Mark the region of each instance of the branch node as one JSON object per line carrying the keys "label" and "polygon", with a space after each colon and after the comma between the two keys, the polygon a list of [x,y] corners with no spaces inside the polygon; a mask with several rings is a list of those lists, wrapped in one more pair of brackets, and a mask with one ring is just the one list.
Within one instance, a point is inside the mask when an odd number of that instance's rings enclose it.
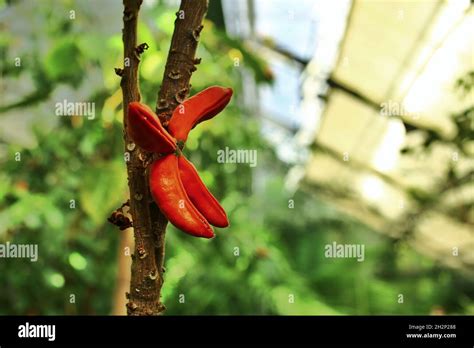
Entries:
{"label": "branch node", "polygon": [[188,87],[184,87],[186,88],[183,88],[176,93],[174,97],[175,97],[176,102],[180,103],[179,104],[183,103],[187,95],[188,89]]}
{"label": "branch node", "polygon": [[178,71],[172,70],[168,75],[169,78],[173,80],[177,80],[181,78],[181,74]]}
{"label": "branch node", "polygon": [[138,305],[136,303],[132,302],[128,302],[126,305],[129,310],[131,311],[135,311],[138,307]]}
{"label": "branch node", "polygon": [[149,279],[153,281],[155,281],[156,280],[158,276],[158,272],[155,270],[154,270],[150,272],[148,276]]}
{"label": "branch node", "polygon": [[132,11],[124,10],[123,20],[125,21],[129,21],[133,19],[134,18],[135,18],[134,12]]}
{"label": "branch node", "polygon": [[160,121],[165,129],[167,128],[169,124],[169,120],[171,117],[166,111],[158,114]]}
{"label": "branch node", "polygon": [[127,150],[130,151],[134,151],[136,147],[136,144],[133,142],[129,142],[126,147],[127,147]]}
{"label": "branch node", "polygon": [[200,25],[192,31],[192,36],[196,42],[198,42],[200,37],[200,34],[203,28],[203,25]]}
{"label": "branch node", "polygon": [[140,246],[137,247],[137,251],[140,259],[144,259],[148,255],[144,247],[140,245]]}
{"label": "branch node", "polygon": [[126,213],[123,208],[125,207],[129,207],[129,201],[123,203],[122,206],[115,210],[107,220],[111,223],[119,227],[120,230],[124,230],[133,226],[133,224],[129,217],[125,215]]}
{"label": "branch node", "polygon": [[143,52],[149,48],[149,45],[147,43],[143,43],[135,47],[135,53],[138,59]]}
{"label": "branch node", "polygon": [[116,68],[114,69],[116,74],[117,75],[121,77],[123,76],[124,70],[120,68]]}
{"label": "branch node", "polygon": [[157,108],[158,111],[162,110],[166,110],[167,109],[169,105],[167,101],[165,100],[167,99],[160,99],[158,103]]}

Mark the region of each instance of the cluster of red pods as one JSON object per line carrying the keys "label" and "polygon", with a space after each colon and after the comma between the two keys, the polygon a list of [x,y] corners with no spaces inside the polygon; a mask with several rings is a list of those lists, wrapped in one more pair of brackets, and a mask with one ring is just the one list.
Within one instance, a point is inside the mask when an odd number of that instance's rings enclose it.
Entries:
{"label": "cluster of red pods", "polygon": [[156,153],[160,156],[151,163],[149,179],[150,190],[154,200],[162,212],[174,226],[187,233],[197,237],[212,238],[214,234],[211,225],[222,228],[227,227],[229,223],[226,213],[215,197],[210,192],[200,178],[193,164],[182,154],[180,146],[184,146],[190,131],[199,123],[213,117],[225,108],[232,96],[232,89],[216,86],[212,86],[187,99],[174,110],[166,130],[162,125],[157,115],[147,106],[138,102],[130,103],[128,109],[128,133],[131,139],[144,150]]}

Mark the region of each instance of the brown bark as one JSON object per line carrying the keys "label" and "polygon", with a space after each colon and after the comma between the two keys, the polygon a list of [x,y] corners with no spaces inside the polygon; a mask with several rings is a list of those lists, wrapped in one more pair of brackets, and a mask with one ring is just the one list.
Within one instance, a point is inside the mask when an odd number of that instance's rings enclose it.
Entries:
{"label": "brown bark", "polygon": [[138,15],[142,0],[123,0],[124,10],[123,17],[124,69],[120,72],[122,77],[121,84],[123,96],[124,118],[124,129],[125,151],[130,157],[127,163],[128,180],[130,195],[130,210],[134,232],[135,246],[132,258],[130,292],[127,296],[129,300],[127,304],[127,315],[151,315],[158,314],[164,309],[159,297],[162,280],[156,267],[155,246],[156,237],[152,229],[150,210],[149,206],[150,198],[146,173],[146,162],[147,154],[140,150],[129,138],[127,132],[127,118],[128,104],[133,101],[140,101],[140,94],[138,84],[138,67],[140,60],[139,56],[142,50],[137,49],[137,27]]}
{"label": "brown bark", "polygon": [[[122,76],[121,83],[123,96],[124,118],[124,137],[126,154],[129,153],[130,158],[127,162],[128,181],[130,193],[130,210],[134,232],[135,244],[135,252],[132,258],[130,290],[128,294],[127,315],[158,315],[166,308],[160,301],[160,293],[163,282],[165,239],[166,226],[168,221],[154,203],[149,192],[147,167],[151,155],[143,151],[133,144],[126,131],[127,127],[127,116],[128,104],[133,101],[140,101],[140,94],[138,84],[138,67],[144,44],[137,46],[137,27],[138,15],[142,0],[123,0],[124,8],[123,18],[124,70],[116,69],[117,73]],[[173,110],[189,93],[189,81],[197,63],[194,58],[202,25],[202,21],[207,10],[207,0],[183,0],[178,12],[162,85],[157,104],[157,110],[162,121],[168,121]]]}
{"label": "brown bark", "polygon": [[200,59],[195,59],[195,54],[199,40],[203,19],[207,11],[208,5],[208,0],[182,0],[181,5],[176,18],[174,31],[165,69],[161,88],[157,98],[156,111],[165,126],[170,118],[173,110],[189,95],[190,89],[190,81],[192,74],[196,69],[196,65],[200,63]]}

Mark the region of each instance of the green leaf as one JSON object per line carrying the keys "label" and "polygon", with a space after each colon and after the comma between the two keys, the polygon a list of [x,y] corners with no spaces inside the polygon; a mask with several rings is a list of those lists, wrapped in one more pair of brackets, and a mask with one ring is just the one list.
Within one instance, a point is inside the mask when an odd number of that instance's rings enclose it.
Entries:
{"label": "green leaf", "polygon": [[82,57],[81,52],[74,40],[71,37],[58,42],[47,55],[45,63],[45,66],[47,74],[52,80],[59,82],[65,82],[77,87],[80,83],[83,76],[84,66],[82,62]]}

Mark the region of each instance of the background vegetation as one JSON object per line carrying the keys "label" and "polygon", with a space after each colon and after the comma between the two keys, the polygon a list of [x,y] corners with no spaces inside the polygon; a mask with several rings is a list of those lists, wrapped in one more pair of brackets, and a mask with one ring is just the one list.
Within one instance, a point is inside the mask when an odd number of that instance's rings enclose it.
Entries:
{"label": "background vegetation", "polygon": [[[121,92],[113,68],[122,66],[121,7],[119,2],[89,2],[63,0],[48,4],[29,1],[0,1],[1,19],[15,24],[11,32],[1,31],[0,36],[2,101],[0,105],[0,243],[38,243],[40,257],[36,263],[25,259],[0,259],[0,314],[108,314],[112,310],[120,232],[106,221],[110,213],[127,199],[128,192],[123,158]],[[205,182],[222,202],[230,217],[231,228],[217,232],[215,240],[205,241],[189,237],[169,226],[167,236],[166,272],[163,298],[168,314],[426,314],[434,312],[473,314],[473,281],[414,252],[404,241],[394,241],[339,213],[337,208],[326,204],[313,192],[285,192],[283,183],[288,167],[277,159],[271,147],[261,139],[256,111],[243,109],[240,97],[244,88],[240,68],[234,66],[234,57],[238,58],[260,83],[271,83],[263,61],[230,38],[208,19],[202,34],[198,54],[202,61],[192,79],[192,94],[210,85],[232,86],[236,98],[216,120],[195,129],[187,143],[186,154],[198,168]],[[147,42],[151,48],[142,56],[140,82],[143,101],[154,106],[173,28],[175,9],[159,3],[142,8],[138,42]],[[221,165],[216,162],[216,150],[226,148],[258,149],[258,168],[232,164]],[[365,261],[324,258],[324,245],[334,241],[345,243],[364,243],[366,247]],[[55,116],[54,104],[64,99],[95,102],[96,118]],[[186,303],[179,303],[179,294],[186,294]],[[397,303],[398,294],[404,294],[404,304]],[[21,57],[21,66],[15,66],[15,57]],[[294,295],[295,303],[289,303],[289,295]],[[70,18],[70,10],[75,10],[75,19]],[[21,161],[14,161],[17,153],[21,154]],[[289,200],[294,200],[294,208],[289,208]]]}

